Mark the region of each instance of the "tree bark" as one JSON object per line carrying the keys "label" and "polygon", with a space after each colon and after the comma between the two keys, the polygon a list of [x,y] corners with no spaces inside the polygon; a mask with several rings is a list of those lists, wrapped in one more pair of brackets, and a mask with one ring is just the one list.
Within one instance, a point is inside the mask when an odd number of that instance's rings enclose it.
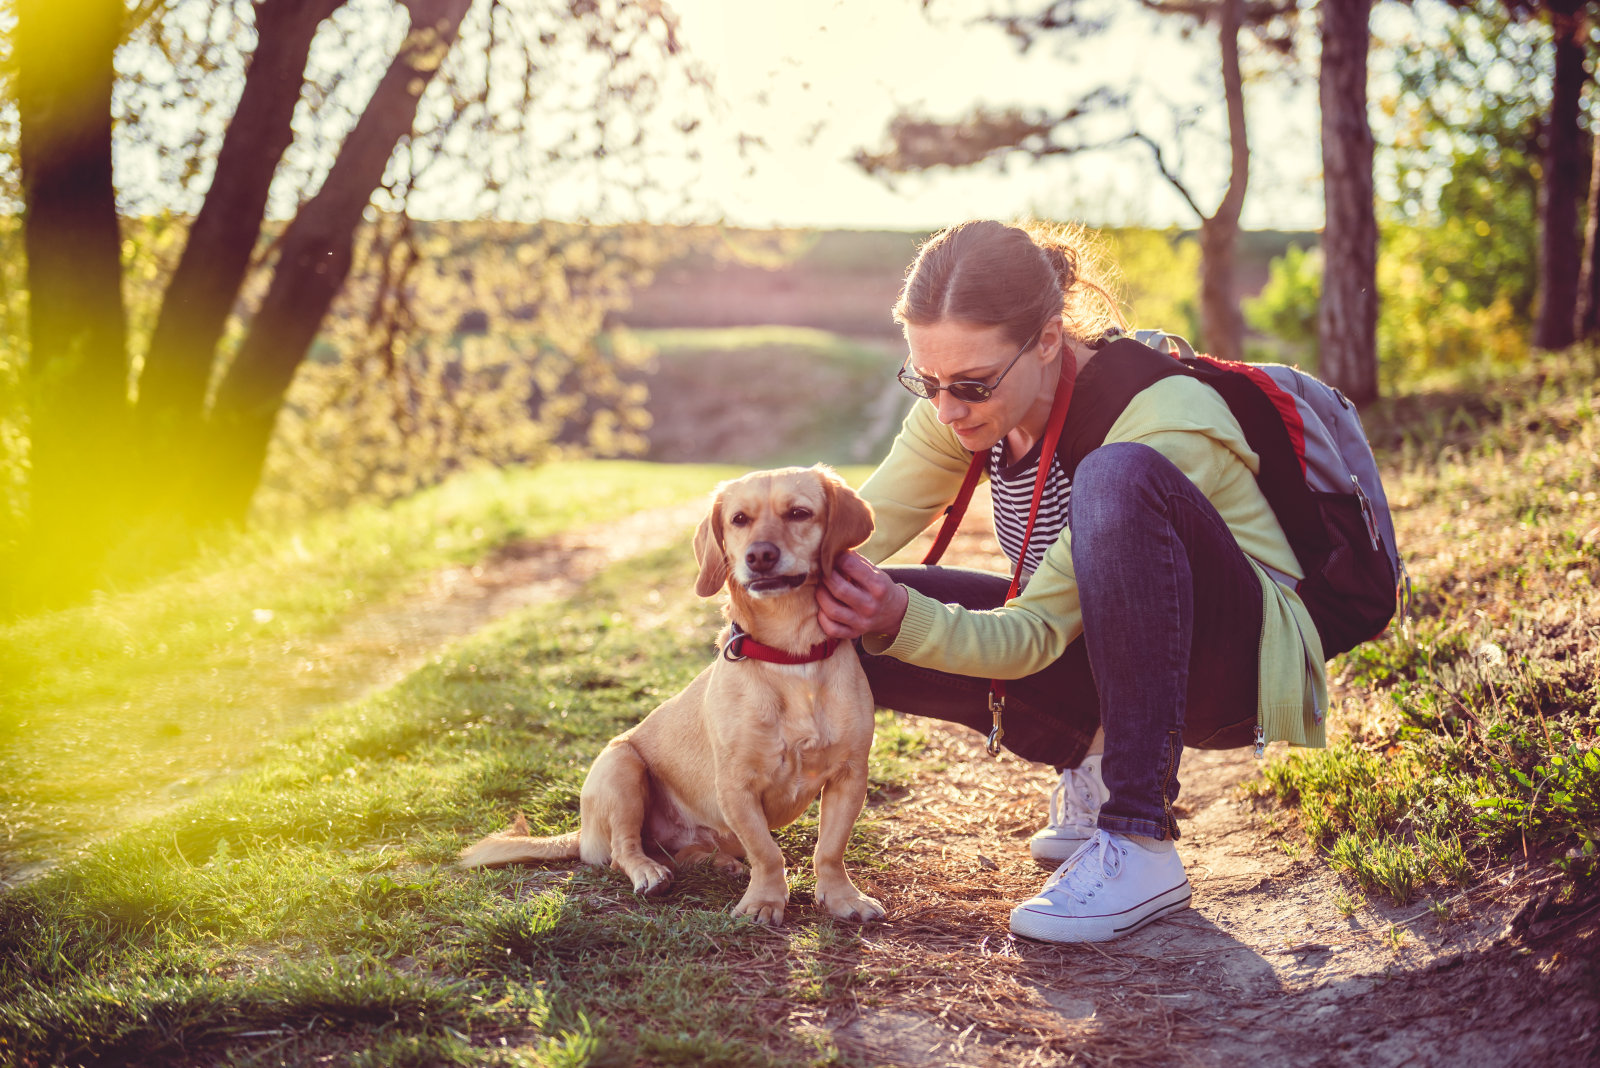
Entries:
{"label": "tree bark", "polygon": [[1373,164],[1374,148],[1367,112],[1367,77],[1371,0],[1322,0],[1320,95],[1325,202],[1324,275],[1318,318],[1320,375],[1360,406],[1378,397],[1376,257],[1378,240],[1374,204]]}
{"label": "tree bark", "polygon": [[1201,328],[1208,351],[1219,359],[1242,360],[1244,324],[1237,293],[1235,255],[1239,223],[1249,177],[1249,153],[1238,45],[1242,0],[1225,0],[1218,6],[1220,47],[1231,153],[1230,180],[1222,202],[1211,216],[1203,219],[1200,229],[1201,263]]}
{"label": "tree bark", "polygon": [[1579,198],[1584,195],[1582,137],[1579,121],[1581,92],[1587,77],[1584,67],[1587,31],[1583,0],[1554,0],[1550,3],[1554,50],[1553,100],[1544,133],[1539,280],[1540,300],[1534,335],[1534,346],[1551,350],[1564,348],[1573,342],[1581,257],[1578,208]]}
{"label": "tree bark", "polygon": [[207,510],[201,521],[243,521],[259,481],[272,432],[290,382],[350,270],[356,230],[399,140],[411,130],[421,96],[450,49],[472,0],[409,0],[413,26],[356,125],[342,145],[325,182],[284,231],[271,284],[236,357],[219,387],[210,418],[205,492],[199,495]]}
{"label": "tree bark", "polygon": [[251,57],[240,100],[220,147],[213,179],[166,291],[139,382],[137,425],[147,465],[167,476],[169,496],[178,496],[195,455],[195,440],[203,423],[205,395],[218,346],[241,287],[261,231],[270,186],[282,156],[294,138],[291,121],[303,88],[308,53],[317,29],[345,0],[263,0],[256,8],[257,45]]}
{"label": "tree bark", "polygon": [[1584,247],[1579,282],[1577,307],[1574,322],[1574,331],[1578,340],[1593,340],[1600,336],[1600,131],[1591,132],[1593,147],[1591,165]]}
{"label": "tree bark", "polygon": [[126,321],[121,286],[120,235],[112,177],[111,110],[114,53],[122,35],[124,11],[120,0],[18,0],[15,31],[20,163],[29,303],[31,415],[30,436],[31,557],[39,595],[71,595],[96,574],[106,548],[120,492],[127,423]]}

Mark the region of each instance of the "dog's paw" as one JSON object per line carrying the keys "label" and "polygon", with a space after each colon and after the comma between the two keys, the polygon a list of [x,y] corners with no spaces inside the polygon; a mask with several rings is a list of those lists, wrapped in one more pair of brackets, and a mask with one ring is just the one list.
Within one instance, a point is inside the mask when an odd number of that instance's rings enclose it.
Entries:
{"label": "dog's paw", "polygon": [[774,927],[782,925],[786,899],[758,893],[753,890],[747,892],[733,908],[733,916],[746,916],[758,923]]}
{"label": "dog's paw", "polygon": [[857,922],[871,922],[882,919],[886,914],[884,906],[874,898],[863,894],[853,886],[848,885],[840,890],[825,892],[819,887],[816,899],[833,915],[841,919]]}
{"label": "dog's paw", "polygon": [[718,852],[705,859],[717,870],[731,876],[739,876],[745,874],[748,870],[745,864],[737,858],[726,853]]}
{"label": "dog's paw", "polygon": [[647,860],[628,871],[635,893],[641,896],[650,897],[663,893],[670,887],[673,877],[672,870],[655,861]]}

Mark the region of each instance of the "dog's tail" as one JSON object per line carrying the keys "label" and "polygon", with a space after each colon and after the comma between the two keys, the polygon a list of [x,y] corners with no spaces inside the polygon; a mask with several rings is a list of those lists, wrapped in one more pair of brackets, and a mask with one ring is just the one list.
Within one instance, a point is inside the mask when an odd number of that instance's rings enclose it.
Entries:
{"label": "dog's tail", "polygon": [[462,851],[457,864],[463,868],[490,868],[531,861],[550,860],[569,860],[578,858],[580,831],[549,837],[531,837],[525,816],[519,814],[510,828],[488,836]]}

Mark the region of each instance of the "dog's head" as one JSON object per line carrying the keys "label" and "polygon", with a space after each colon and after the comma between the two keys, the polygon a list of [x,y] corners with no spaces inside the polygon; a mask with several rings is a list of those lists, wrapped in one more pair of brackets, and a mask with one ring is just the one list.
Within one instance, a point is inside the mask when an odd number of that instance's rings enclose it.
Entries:
{"label": "dog's head", "polygon": [[718,486],[710,511],[695,534],[694,549],[700,569],[696,590],[703,597],[713,596],[731,580],[752,597],[760,598],[785,594],[815,581],[832,569],[836,554],[864,542],[872,530],[871,508],[826,465],[751,473]]}

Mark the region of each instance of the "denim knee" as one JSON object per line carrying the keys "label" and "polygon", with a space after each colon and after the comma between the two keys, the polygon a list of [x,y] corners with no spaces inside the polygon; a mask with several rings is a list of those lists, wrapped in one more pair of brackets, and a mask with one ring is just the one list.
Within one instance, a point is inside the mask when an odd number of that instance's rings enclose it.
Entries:
{"label": "denim knee", "polygon": [[1104,538],[1117,539],[1137,515],[1159,509],[1162,490],[1172,485],[1174,477],[1186,480],[1181,471],[1155,448],[1137,442],[1115,442],[1101,446],[1084,457],[1073,476],[1069,504],[1070,524],[1074,547],[1084,547]]}

